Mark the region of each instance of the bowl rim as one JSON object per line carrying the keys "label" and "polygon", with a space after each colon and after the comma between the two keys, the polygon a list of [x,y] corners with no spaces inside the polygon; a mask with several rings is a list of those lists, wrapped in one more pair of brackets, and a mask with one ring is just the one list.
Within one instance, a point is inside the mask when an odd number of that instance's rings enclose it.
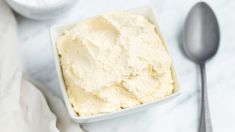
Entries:
{"label": "bowl rim", "polygon": [[[181,88],[179,87],[178,80],[176,76],[175,67],[174,69],[174,64],[172,64],[171,69],[174,80],[175,81],[174,86],[175,86],[174,91],[172,94],[161,99],[155,100],[150,101],[133,107],[123,109],[114,111],[107,113],[103,113],[91,116],[85,116],[83,117],[77,116],[76,112],[73,110],[72,105],[69,100],[69,99],[63,77],[62,72],[61,65],[60,67],[59,57],[57,51],[56,42],[56,38],[58,31],[56,30],[63,28],[70,28],[76,24],[78,22],[83,20],[85,19],[80,20],[80,19],[72,23],[55,25],[51,26],[50,30],[51,42],[54,54],[54,59],[56,66],[57,73],[59,80],[61,90],[63,95],[63,99],[66,105],[68,111],[71,118],[77,122],[82,123],[92,122],[111,118],[123,115],[125,115],[125,113],[131,113],[129,112],[140,110],[141,108],[156,104],[159,104],[164,102],[174,97],[179,95],[181,92]],[[160,38],[168,53],[169,54],[170,54],[168,50],[167,45],[164,40],[161,33],[157,23],[156,21],[156,17],[155,12],[151,6],[141,6],[143,7],[139,7],[132,9],[126,10],[124,11],[129,11],[137,14],[142,12],[143,13],[144,11],[150,13],[152,21],[150,22],[153,23],[156,27],[156,31],[159,35]],[[147,16],[142,15],[145,17]],[[90,15],[89,17],[86,18],[90,18]]]}
{"label": "bowl rim", "polygon": [[74,2],[78,2],[80,0],[61,0],[58,2],[53,4],[49,4],[44,6],[35,6],[22,3],[16,0],[6,0],[10,5],[14,4],[23,8],[26,8],[30,10],[41,11],[47,11],[57,9],[59,9]]}

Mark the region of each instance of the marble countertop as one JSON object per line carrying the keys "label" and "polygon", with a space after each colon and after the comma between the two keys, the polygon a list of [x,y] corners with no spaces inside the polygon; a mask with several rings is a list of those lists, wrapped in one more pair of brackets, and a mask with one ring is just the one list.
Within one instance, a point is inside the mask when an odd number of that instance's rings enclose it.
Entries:
{"label": "marble countertop", "polygon": [[[19,34],[22,45],[24,68],[25,73],[30,75],[34,79],[39,81],[49,88],[56,96],[61,97],[61,94],[55,68],[52,52],[49,34],[49,29],[52,25],[70,22],[81,19],[101,13],[114,10],[129,9],[145,5],[151,5],[157,13],[158,22],[164,37],[169,47],[169,51],[172,56],[182,90],[182,94],[173,100],[161,105],[155,106],[145,111],[114,119],[87,124],[85,124],[85,128],[92,132],[157,132],[197,132],[198,122],[200,110],[200,98],[199,71],[197,66],[186,58],[181,51],[180,45],[182,44],[181,38],[181,33],[183,24],[188,11],[198,0],[179,0],[175,1],[171,0],[120,0],[116,1],[104,0],[94,1],[96,0],[81,0],[78,4],[65,15],[55,20],[45,21],[36,21],[27,19],[17,15],[17,19],[19,26]],[[235,73],[235,61],[233,57],[235,56],[235,39],[233,31],[235,28],[235,19],[234,15],[235,9],[235,0],[213,0],[207,1],[215,11],[217,15],[221,29],[221,44],[217,56],[207,63],[207,75],[210,110],[214,129],[214,132],[234,132],[235,130]]]}

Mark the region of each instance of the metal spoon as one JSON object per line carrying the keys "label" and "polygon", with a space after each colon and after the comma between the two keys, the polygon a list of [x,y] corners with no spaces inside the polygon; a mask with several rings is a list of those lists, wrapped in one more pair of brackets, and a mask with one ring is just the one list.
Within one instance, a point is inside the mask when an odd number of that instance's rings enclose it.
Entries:
{"label": "metal spoon", "polygon": [[208,102],[207,89],[206,85],[205,64],[207,60],[211,58],[216,54],[219,44],[220,39],[220,35],[218,23],[215,15],[212,10],[207,4],[203,2],[199,2],[192,8],[187,17],[183,32],[183,47],[185,51],[185,52],[190,59],[195,62],[200,66],[201,76],[202,95],[201,110],[201,120],[199,130],[199,132],[213,132],[210,116]]}

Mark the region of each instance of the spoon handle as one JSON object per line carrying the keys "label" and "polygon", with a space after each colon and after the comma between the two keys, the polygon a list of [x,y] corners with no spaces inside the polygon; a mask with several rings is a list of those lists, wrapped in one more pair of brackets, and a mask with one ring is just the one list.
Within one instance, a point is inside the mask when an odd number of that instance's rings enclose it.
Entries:
{"label": "spoon handle", "polygon": [[201,120],[200,125],[199,132],[213,132],[212,125],[210,117],[209,107],[208,100],[207,88],[206,83],[206,78],[205,67],[205,63],[201,63],[203,64],[200,64],[201,78],[202,92],[201,109]]}

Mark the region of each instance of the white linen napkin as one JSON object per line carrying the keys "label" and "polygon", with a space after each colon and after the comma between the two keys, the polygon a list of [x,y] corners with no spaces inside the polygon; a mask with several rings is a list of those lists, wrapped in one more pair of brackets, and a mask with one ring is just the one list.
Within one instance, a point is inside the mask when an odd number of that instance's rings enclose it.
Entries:
{"label": "white linen napkin", "polygon": [[[30,83],[30,82],[23,78],[22,73],[21,61],[20,56],[20,47],[18,39],[17,30],[17,26],[15,18],[13,14],[7,5],[4,0],[0,0],[0,132],[80,132],[82,131],[79,125],[71,120],[68,115],[63,102],[56,97],[51,94],[46,88],[42,87],[36,87]],[[43,93],[45,96],[44,98]]]}

